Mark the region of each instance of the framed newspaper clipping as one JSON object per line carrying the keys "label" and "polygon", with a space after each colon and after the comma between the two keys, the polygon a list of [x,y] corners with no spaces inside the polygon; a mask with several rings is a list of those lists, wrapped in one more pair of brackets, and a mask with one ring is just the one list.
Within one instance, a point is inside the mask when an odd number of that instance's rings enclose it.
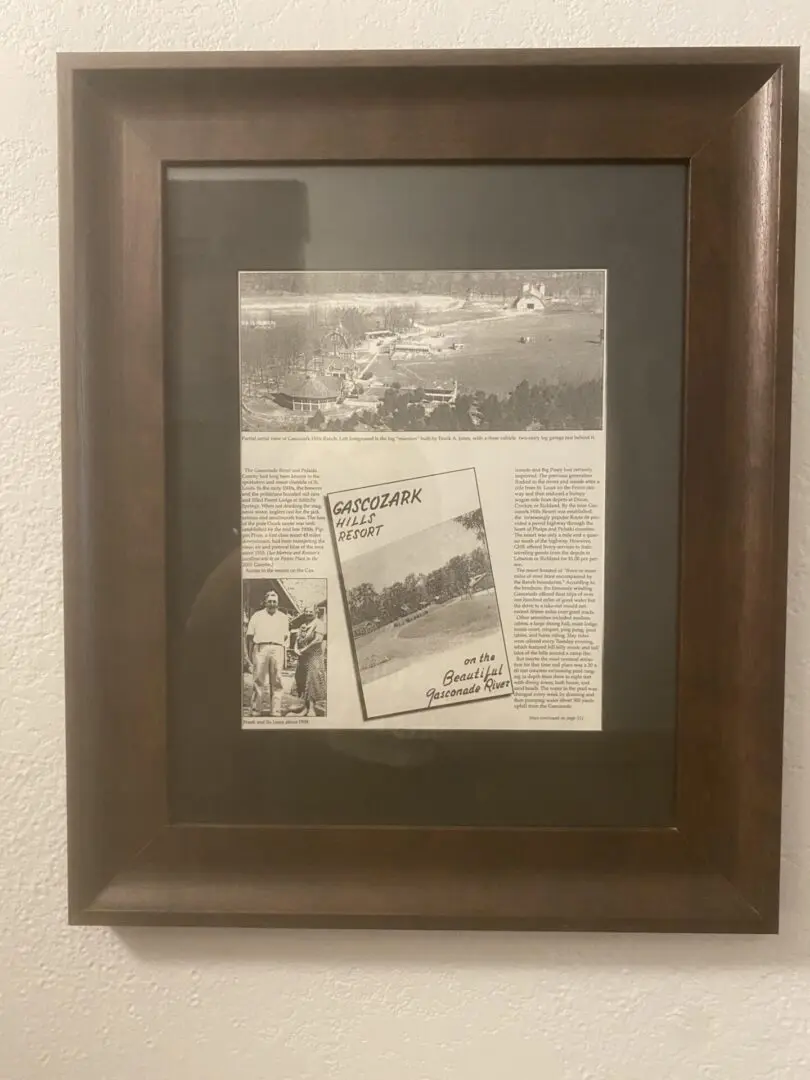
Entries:
{"label": "framed newspaper clipping", "polygon": [[796,49],[649,51],[63,55],[59,62],[69,914],[72,923],[774,932],[778,925],[782,716],[798,79]]}

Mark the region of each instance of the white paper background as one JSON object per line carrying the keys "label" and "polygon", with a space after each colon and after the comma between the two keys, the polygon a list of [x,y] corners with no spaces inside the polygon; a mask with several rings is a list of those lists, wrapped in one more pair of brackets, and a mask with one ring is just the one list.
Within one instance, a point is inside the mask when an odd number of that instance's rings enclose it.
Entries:
{"label": "white paper background", "polygon": [[[409,478],[456,470],[475,469],[508,656],[512,656],[513,626],[513,481],[515,468],[556,465],[604,467],[604,432],[582,433],[499,433],[492,435],[445,433],[426,438],[415,434],[347,436],[306,433],[249,435],[242,442],[242,468],[266,468],[281,464],[286,468],[317,468],[325,494],[346,489],[349,477],[356,487],[402,479],[402,487],[410,487]],[[517,710],[511,698],[500,698],[372,721],[374,728],[438,727],[481,729],[599,729],[601,725],[601,695],[595,702],[564,714],[557,710]],[[320,561],[309,569],[312,575],[328,581],[329,613],[328,705],[326,718],[310,718],[307,726],[354,727],[363,725],[347,623],[344,615],[336,562],[331,544],[326,543]],[[386,511],[386,528],[405,530],[405,507]],[[298,576],[298,568],[287,565],[275,567],[280,576]],[[261,576],[256,565],[250,566],[250,576]],[[451,504],[449,516],[462,511]],[[384,531],[370,543],[382,542]]]}

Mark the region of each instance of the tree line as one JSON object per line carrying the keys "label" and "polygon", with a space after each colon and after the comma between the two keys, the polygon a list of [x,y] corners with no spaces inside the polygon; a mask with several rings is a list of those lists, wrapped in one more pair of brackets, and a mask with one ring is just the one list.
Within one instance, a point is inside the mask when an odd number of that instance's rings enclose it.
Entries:
{"label": "tree line", "polygon": [[455,297],[514,298],[519,294],[524,284],[545,285],[549,291],[566,293],[588,291],[600,293],[604,286],[604,274],[599,271],[582,270],[546,271],[410,271],[372,271],[294,272],[273,274],[271,278],[261,273],[243,273],[241,284],[242,295],[251,298],[272,297],[273,293],[297,294],[303,296],[367,293],[442,295]]}
{"label": "tree line", "polygon": [[505,396],[479,391],[459,394],[454,406],[443,403],[433,407],[426,403],[424,389],[403,389],[398,383],[387,388],[378,409],[361,409],[346,419],[334,418],[327,421],[320,410],[301,423],[300,429],[331,431],[377,430],[398,431],[460,431],[599,430],[602,425],[602,380],[594,379],[576,385],[546,382],[531,384],[524,380]]}
{"label": "tree line", "polygon": [[368,581],[350,589],[347,597],[352,628],[373,623],[384,624],[411,614],[434,602],[444,602],[469,591],[472,580],[477,576],[491,572],[482,509],[478,507],[454,518],[455,523],[474,534],[479,546],[470,552],[456,555],[443,565],[426,574],[410,574],[402,581],[397,581],[378,592]]}
{"label": "tree line", "polygon": [[486,549],[482,544],[471,552],[454,556],[442,566],[426,574],[410,574],[402,581],[398,581],[378,591],[368,581],[354,587],[347,594],[350,622],[354,631],[369,624],[384,625],[423,609],[433,603],[441,603],[469,592],[471,581],[478,576],[491,573],[490,561]]}
{"label": "tree line", "polygon": [[416,305],[396,303],[383,303],[369,312],[355,306],[320,308],[314,304],[304,313],[281,315],[267,323],[245,323],[240,330],[241,379],[247,394],[276,393],[292,372],[312,369],[317,359],[322,367],[333,361],[339,365],[345,359],[349,359],[370,330],[406,331],[413,326],[417,313]]}

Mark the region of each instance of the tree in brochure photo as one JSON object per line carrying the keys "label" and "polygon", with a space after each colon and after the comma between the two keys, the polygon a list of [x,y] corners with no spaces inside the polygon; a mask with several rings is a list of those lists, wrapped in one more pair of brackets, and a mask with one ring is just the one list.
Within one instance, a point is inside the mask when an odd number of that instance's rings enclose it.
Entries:
{"label": "tree in brochure photo", "polygon": [[[601,727],[605,476],[605,353],[606,272],[598,269],[242,272],[240,278],[241,553],[243,588],[242,724],[244,728],[590,730]],[[314,626],[315,647],[304,645]]]}
{"label": "tree in brochure photo", "polygon": [[369,719],[512,695],[512,685],[474,469],[411,479],[385,485],[329,493],[328,505],[365,718]]}

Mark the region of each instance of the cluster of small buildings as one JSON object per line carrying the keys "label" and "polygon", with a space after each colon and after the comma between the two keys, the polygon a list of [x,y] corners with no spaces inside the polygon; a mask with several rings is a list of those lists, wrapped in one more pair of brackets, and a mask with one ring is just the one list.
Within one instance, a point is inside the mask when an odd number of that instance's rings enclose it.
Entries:
{"label": "cluster of small buildings", "polygon": [[[357,397],[360,388],[378,389],[385,384],[371,378],[367,383],[356,381],[364,378],[363,369],[370,371],[370,361],[364,359],[361,363],[344,355],[325,364],[321,362],[315,369],[293,372],[283,381],[275,396],[276,403],[296,413],[314,414],[330,406],[339,405],[348,397]],[[389,355],[403,359],[429,358],[435,350],[429,344],[398,340],[397,335],[390,331],[370,331],[366,337],[373,350],[383,349]],[[456,381],[451,388],[423,388],[426,407],[434,407],[441,403],[454,405],[458,397],[458,385]],[[368,401],[373,408],[378,402]]]}

